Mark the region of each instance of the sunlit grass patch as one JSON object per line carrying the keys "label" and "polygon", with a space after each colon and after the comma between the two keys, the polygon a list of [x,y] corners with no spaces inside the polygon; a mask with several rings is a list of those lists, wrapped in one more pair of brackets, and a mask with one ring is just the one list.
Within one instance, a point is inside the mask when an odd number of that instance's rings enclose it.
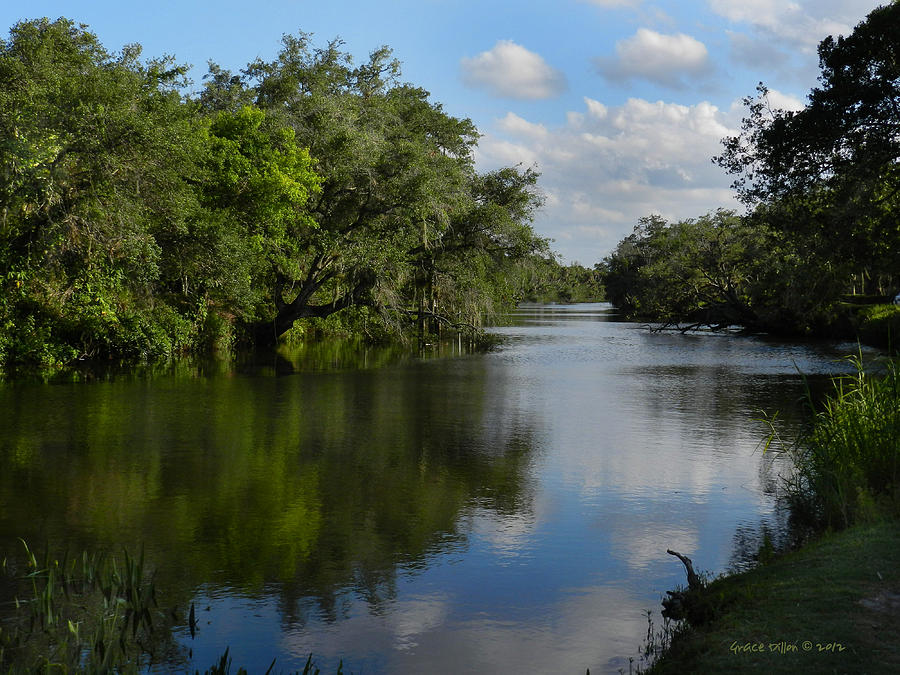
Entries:
{"label": "sunlit grass patch", "polygon": [[857,312],[856,317],[858,325],[857,331],[861,340],[868,344],[878,345],[891,349],[896,352],[900,344],[900,305],[884,304],[877,304],[861,307]]}
{"label": "sunlit grass patch", "polygon": [[888,521],[875,525],[861,526],[828,535],[807,546],[752,570],[712,581],[706,590],[710,601],[720,609],[714,621],[678,634],[663,657],[650,669],[649,673],[757,673],[844,672],[877,673],[900,672],[900,624],[896,620],[895,598],[900,598],[900,523]]}

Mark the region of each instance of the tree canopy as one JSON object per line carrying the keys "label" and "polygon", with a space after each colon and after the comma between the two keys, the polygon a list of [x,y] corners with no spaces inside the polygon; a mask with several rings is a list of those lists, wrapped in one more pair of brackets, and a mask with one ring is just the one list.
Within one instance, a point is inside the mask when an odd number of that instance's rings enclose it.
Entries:
{"label": "tree canopy", "polygon": [[315,48],[307,34],[284,35],[281,52],[270,62],[257,60],[235,75],[212,63],[201,92],[185,96],[185,68],[168,59],[143,60],[137,44],[110,55],[86,27],[65,19],[17,23],[0,46],[0,228],[0,284],[0,363],[58,364],[89,357],[153,357],[241,340],[271,343],[302,319],[323,318],[352,307],[367,308],[367,324],[384,332],[479,324],[484,313],[519,299],[525,291],[522,270],[551,254],[529,223],[541,202],[535,171],[514,166],[479,175],[472,157],[479,135],[472,121],[449,116],[423,89],[401,81],[400,66],[385,46],[357,66],[338,40]]}
{"label": "tree canopy", "polygon": [[896,252],[900,243],[900,228],[895,214],[900,204],[900,175],[897,165],[900,154],[900,5],[893,3],[873,10],[849,36],[828,37],[819,44],[820,84],[810,92],[808,105],[798,112],[771,109],[765,87],[760,85],[758,99],[748,101],[750,114],[744,121],[742,134],[724,140],[724,153],[716,159],[721,166],[739,176],[734,185],[747,204],[766,204],[769,221],[776,227],[821,243],[820,249],[839,247],[843,257],[877,272],[896,273]]}
{"label": "tree canopy", "polygon": [[796,112],[772,108],[766,87],[760,84],[757,97],[744,100],[750,108],[739,135],[723,139],[724,152],[713,160],[736,176],[734,187],[751,210],[743,216],[722,212],[671,224],[657,217],[646,218],[603,263],[610,300],[631,315],[666,322],[698,322],[716,326],[733,324],[775,332],[847,333],[852,321],[844,299],[861,291],[883,300],[900,290],[900,222],[897,217],[900,196],[900,4],[894,3],[876,9],[847,37],[827,37],[819,46],[821,75],[804,108]]}
{"label": "tree canopy", "polygon": [[0,266],[3,288],[0,298],[0,353],[5,361],[57,362],[106,351],[155,353],[173,349],[186,339],[187,325],[166,300],[165,255],[161,243],[189,225],[201,208],[190,181],[196,178],[196,159],[203,142],[194,132],[197,122],[177,92],[185,71],[166,60],[139,61],[140,47],[128,46],[118,56],[107,53],[92,34],[69,20],[21,22],[10,31],[10,40],[0,42],[0,203]]}

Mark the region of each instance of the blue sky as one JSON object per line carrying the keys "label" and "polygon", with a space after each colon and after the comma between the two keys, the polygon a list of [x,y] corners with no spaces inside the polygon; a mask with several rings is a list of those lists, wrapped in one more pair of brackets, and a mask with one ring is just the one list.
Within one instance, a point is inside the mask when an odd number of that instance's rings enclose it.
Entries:
{"label": "blue sky", "polygon": [[208,2],[160,0],[143,4],[106,1],[8,0],[0,6],[0,25],[5,33],[17,20],[64,16],[88,25],[111,52],[128,43],[141,43],[145,56],[173,55],[178,62],[193,64],[193,78],[198,87],[209,59],[235,71],[256,57],[273,58],[283,33],[311,32],[319,45],[339,36],[359,62],[380,45],[389,45],[403,65],[403,79],[429,90],[451,115],[472,118],[483,135],[476,156],[482,170],[518,163],[539,168],[546,204],[534,223],[539,235],[554,238],[553,248],[567,261],[591,265],[609,253],[643,216],[655,213],[669,219],[695,217],[720,207],[737,208],[727,175],[709,160],[720,151],[720,138],[737,131],[744,111],[741,102],[762,80],[772,91],[773,104],[786,108],[800,107],[818,75],[816,44],[828,34],[846,34],[882,1],[872,0],[602,0],[406,0],[374,2],[355,0],[273,0]]}

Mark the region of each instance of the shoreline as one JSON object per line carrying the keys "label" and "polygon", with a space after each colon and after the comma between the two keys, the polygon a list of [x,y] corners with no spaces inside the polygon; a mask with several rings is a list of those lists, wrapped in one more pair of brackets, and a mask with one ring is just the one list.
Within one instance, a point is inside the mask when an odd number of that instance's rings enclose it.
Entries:
{"label": "shoreline", "polygon": [[787,488],[795,515],[815,526],[816,533],[800,547],[764,560],[758,567],[701,584],[694,579],[687,590],[671,592],[664,614],[681,621],[663,632],[650,673],[715,672],[900,672],[900,511],[898,438],[900,434],[900,363],[889,361],[883,375],[867,375],[860,360],[856,360],[857,375],[834,379],[834,390],[818,409],[809,432],[782,450],[789,454],[796,472]]}
{"label": "shoreline", "polygon": [[724,672],[900,672],[900,520],[887,520],[879,523],[858,525],[839,532],[826,532],[797,549],[748,571],[717,578],[703,590],[703,599],[710,604],[712,615],[709,621],[677,631],[671,643],[647,673]]}

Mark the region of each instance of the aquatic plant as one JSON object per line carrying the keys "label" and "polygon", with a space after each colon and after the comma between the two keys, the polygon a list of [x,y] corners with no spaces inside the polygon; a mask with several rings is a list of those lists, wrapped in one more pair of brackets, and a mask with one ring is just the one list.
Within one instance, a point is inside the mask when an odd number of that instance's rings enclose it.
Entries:
{"label": "aquatic plant", "polygon": [[[53,558],[48,551],[39,559],[25,541],[20,539],[25,555],[15,561],[5,557],[0,563],[0,673],[34,672],[133,673],[145,672],[153,666],[170,668],[182,658],[173,636],[173,629],[185,623],[176,610],[162,611],[158,604],[153,576],[147,572],[143,552],[137,559],[124,550],[120,558],[101,553],[83,553],[78,557]],[[228,647],[216,663],[204,671],[204,675],[226,675],[231,672],[232,661]],[[310,654],[300,675],[319,675],[320,671]],[[193,638],[197,623],[193,604],[187,624]],[[336,670],[337,675],[344,673],[341,661]],[[246,675],[248,671],[241,667],[235,675]],[[272,672],[276,662],[274,658],[266,673]]]}
{"label": "aquatic plant", "polygon": [[802,439],[784,445],[792,459],[797,472],[788,480],[789,498],[796,512],[811,516],[823,527],[842,528],[857,523],[900,515],[900,361],[889,361],[882,373],[866,373],[860,356],[851,359],[855,367],[855,373],[833,379],[834,390],[817,408],[810,430]]}
{"label": "aquatic plant", "polygon": [[3,597],[3,616],[0,625],[0,669],[19,670],[107,671],[114,668],[120,671],[137,671],[171,646],[169,630],[158,630],[165,622],[157,606],[155,584],[145,568],[143,552],[137,559],[125,551],[120,559],[101,553],[53,559],[47,551],[40,560],[24,540],[20,540],[24,548],[24,564],[4,559],[0,569],[11,598]]}

